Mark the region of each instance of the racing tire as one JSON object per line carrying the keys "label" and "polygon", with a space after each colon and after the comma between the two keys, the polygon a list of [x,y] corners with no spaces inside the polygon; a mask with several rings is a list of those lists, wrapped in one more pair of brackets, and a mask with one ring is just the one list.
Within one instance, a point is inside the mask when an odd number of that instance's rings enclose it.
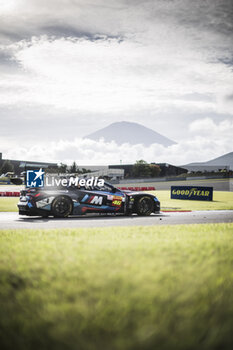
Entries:
{"label": "racing tire", "polygon": [[138,199],[136,203],[136,211],[137,215],[142,216],[149,216],[154,210],[154,203],[152,199],[148,196],[143,196]]}
{"label": "racing tire", "polygon": [[69,198],[65,196],[57,196],[53,201],[51,207],[51,211],[54,217],[59,218],[63,218],[67,217],[71,214],[73,207],[72,200]]}

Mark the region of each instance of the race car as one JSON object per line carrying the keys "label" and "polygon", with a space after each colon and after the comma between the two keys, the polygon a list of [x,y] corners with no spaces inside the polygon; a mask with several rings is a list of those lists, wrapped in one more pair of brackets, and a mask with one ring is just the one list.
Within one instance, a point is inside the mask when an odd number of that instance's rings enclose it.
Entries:
{"label": "race car", "polygon": [[29,188],[21,191],[18,205],[19,215],[38,216],[46,217],[51,216],[63,218],[73,215],[81,215],[89,213],[110,214],[116,214],[127,215],[136,214],[142,216],[147,216],[153,213],[160,213],[160,203],[156,196],[146,193],[141,192],[125,191],[121,190],[106,182],[100,187],[97,186],[80,188],[72,186],[60,189],[33,188]]}

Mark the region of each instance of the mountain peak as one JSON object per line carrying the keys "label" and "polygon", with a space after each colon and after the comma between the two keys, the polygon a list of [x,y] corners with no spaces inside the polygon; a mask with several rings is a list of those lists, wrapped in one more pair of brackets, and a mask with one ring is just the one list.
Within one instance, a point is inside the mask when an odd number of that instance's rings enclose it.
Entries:
{"label": "mountain peak", "polygon": [[233,170],[233,152],[229,152],[229,153],[223,155],[205,162],[195,162],[187,164],[182,167],[184,167],[190,170],[194,170],[197,171],[199,166],[200,167],[204,168],[206,165],[208,170],[208,166],[215,166],[215,167],[219,166],[224,167],[224,166],[228,166],[230,170]]}
{"label": "mountain peak", "polygon": [[107,142],[115,141],[119,145],[124,143],[128,143],[133,145],[138,144],[142,144],[145,146],[149,146],[152,144],[160,144],[166,147],[176,143],[175,142],[153,130],[135,122],[122,121],[118,122],[114,122],[106,127],[84,137],[97,141],[102,138]]}

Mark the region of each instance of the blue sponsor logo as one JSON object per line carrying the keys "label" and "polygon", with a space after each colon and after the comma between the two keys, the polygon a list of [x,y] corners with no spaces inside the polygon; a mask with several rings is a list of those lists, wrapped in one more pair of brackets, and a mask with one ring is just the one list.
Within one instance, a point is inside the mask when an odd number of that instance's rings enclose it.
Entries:
{"label": "blue sponsor logo", "polygon": [[171,199],[178,199],[191,200],[208,201],[212,201],[213,199],[213,187],[203,187],[199,186],[195,187],[189,186],[171,186]]}
{"label": "blue sponsor logo", "polygon": [[43,187],[44,185],[44,171],[41,169],[37,170],[27,170],[26,179],[26,186],[29,187]]}

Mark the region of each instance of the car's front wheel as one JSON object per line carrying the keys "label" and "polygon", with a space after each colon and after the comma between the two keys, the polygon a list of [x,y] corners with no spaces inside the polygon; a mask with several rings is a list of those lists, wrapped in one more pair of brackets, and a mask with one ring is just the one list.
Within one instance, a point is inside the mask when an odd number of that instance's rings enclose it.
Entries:
{"label": "car's front wheel", "polygon": [[65,196],[58,196],[53,200],[51,208],[52,214],[56,217],[62,218],[67,217],[71,214],[72,210],[72,203],[71,199]]}
{"label": "car's front wheel", "polygon": [[136,203],[136,213],[141,216],[149,216],[154,210],[154,203],[152,199],[148,196],[144,196],[140,198],[139,198]]}

